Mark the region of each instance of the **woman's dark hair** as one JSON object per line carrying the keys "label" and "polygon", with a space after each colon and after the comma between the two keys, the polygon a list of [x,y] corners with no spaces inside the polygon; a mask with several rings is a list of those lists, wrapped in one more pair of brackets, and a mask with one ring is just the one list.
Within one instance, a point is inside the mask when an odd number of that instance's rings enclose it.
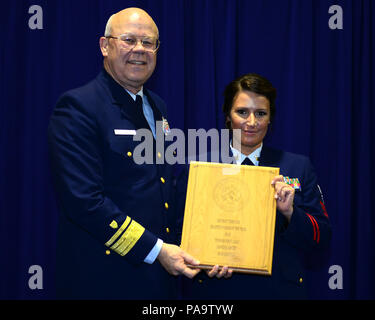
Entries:
{"label": "woman's dark hair", "polygon": [[265,96],[269,100],[270,106],[270,118],[272,122],[275,114],[275,109],[276,89],[272,85],[270,81],[263,77],[259,75],[254,73],[249,73],[251,74],[246,74],[234,80],[227,85],[224,91],[224,99],[223,110],[225,117],[226,128],[229,128],[229,124],[226,117],[229,117],[233,102],[238,93],[242,91],[248,91]]}

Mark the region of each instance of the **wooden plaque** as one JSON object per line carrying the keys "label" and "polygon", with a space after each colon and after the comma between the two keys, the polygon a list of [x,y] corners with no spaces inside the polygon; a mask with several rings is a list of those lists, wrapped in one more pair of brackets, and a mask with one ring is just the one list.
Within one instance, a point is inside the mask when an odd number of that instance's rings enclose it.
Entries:
{"label": "wooden plaque", "polygon": [[276,201],[274,197],[274,189],[271,185],[272,179],[279,174],[279,168],[200,162],[191,161],[190,165],[182,237],[181,248],[199,260],[201,264],[199,268],[210,269],[215,265],[223,266],[227,265],[236,272],[271,275],[276,215]]}

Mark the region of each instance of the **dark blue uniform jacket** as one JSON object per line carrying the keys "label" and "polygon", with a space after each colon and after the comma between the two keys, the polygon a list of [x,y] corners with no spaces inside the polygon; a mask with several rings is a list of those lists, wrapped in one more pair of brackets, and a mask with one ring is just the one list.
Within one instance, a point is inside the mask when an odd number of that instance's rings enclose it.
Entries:
{"label": "dark blue uniform jacket", "polygon": [[[171,228],[169,219],[171,188],[171,171],[169,165],[159,164],[136,164],[133,159],[134,148],[140,142],[134,142],[132,134],[118,135],[115,130],[134,130],[139,128],[130,108],[134,102],[128,93],[103,70],[98,77],[83,87],[66,92],[58,101],[50,120],[48,135],[52,172],[60,213],[58,237],[57,268],[57,292],[59,298],[77,299],[162,299],[173,298],[175,293],[174,279],[161,266],[157,260],[151,265],[142,262],[159,239],[169,242]],[[166,117],[166,105],[156,94],[144,89],[144,93],[148,98],[154,113],[155,121]]]}
{"label": "dark blue uniform jacket", "polygon": [[[183,279],[183,297],[189,299],[307,299],[305,287],[303,262],[306,256],[315,251],[327,247],[330,241],[331,233],[330,224],[319,188],[314,170],[308,158],[304,156],[273,149],[263,146],[259,162],[259,166],[280,167],[280,174],[291,178],[298,178],[301,185],[301,190],[295,190],[294,211],[289,225],[286,219],[278,210],[276,214],[276,223],[272,271],[272,276],[255,275],[234,273],[232,277],[228,279],[209,278],[203,270],[193,280]],[[178,209],[181,217],[183,216],[184,207],[183,196],[186,192],[188,173],[187,167],[179,177],[178,184],[177,199],[179,199]],[[180,228],[182,224],[182,218],[180,219]]]}

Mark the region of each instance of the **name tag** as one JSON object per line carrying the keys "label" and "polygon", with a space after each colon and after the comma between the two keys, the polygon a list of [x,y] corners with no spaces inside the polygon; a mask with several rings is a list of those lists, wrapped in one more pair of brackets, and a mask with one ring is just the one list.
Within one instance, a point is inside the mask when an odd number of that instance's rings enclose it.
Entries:
{"label": "name tag", "polygon": [[116,135],[134,135],[132,136],[136,135],[136,130],[132,130],[120,129],[114,129],[115,136]]}

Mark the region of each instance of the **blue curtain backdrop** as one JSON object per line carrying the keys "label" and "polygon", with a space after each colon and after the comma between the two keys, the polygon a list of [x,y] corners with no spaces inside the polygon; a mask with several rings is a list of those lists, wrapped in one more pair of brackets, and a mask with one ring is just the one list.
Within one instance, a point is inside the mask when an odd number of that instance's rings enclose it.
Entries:
{"label": "blue curtain backdrop", "polygon": [[[375,221],[371,188],[375,179],[374,153],[375,121],[374,79],[375,69],[375,3],[371,0],[166,0],[121,1],[109,0],[4,0],[1,9],[0,86],[0,211],[0,299],[54,299],[54,265],[57,212],[50,176],[46,142],[47,124],[56,100],[63,91],[82,85],[97,75],[103,63],[98,44],[109,15],[129,6],[138,6],[149,12],[159,26],[161,42],[157,68],[147,86],[164,98],[168,105],[170,126],[186,130],[190,128],[222,128],[224,121],[221,111],[222,93],[226,84],[239,75],[250,72],[262,74],[271,80],[278,90],[275,120],[266,143],[280,148],[309,156],[316,168],[333,228],[332,246],[327,254],[308,260],[309,272],[306,280],[312,299],[375,299],[375,256],[373,246],[375,242]],[[31,265],[40,265],[43,270],[43,290],[31,290],[28,285]],[[37,4],[43,9],[43,29],[29,29],[29,7]],[[343,29],[330,30],[328,21],[332,15],[328,12],[330,5],[339,5],[343,11]],[[329,268],[334,264],[343,269],[343,289],[329,289]]]}

